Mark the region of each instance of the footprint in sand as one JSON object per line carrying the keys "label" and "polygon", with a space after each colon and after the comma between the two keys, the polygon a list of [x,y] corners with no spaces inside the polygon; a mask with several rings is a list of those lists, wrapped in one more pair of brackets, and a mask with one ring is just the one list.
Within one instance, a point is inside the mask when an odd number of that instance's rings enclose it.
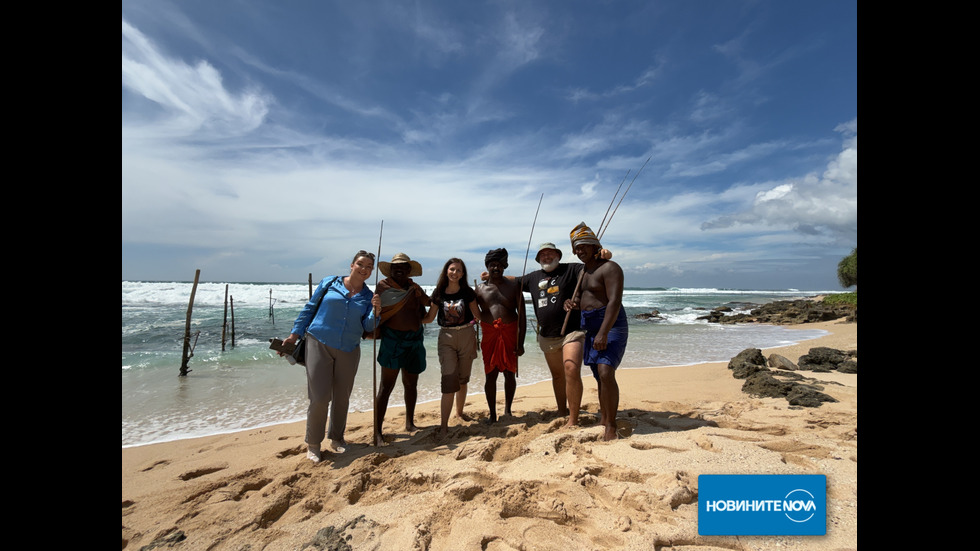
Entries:
{"label": "footprint in sand", "polygon": [[140,468],[141,472],[146,472],[160,466],[166,466],[171,462],[168,460],[160,460],[154,462],[148,466],[141,469]]}
{"label": "footprint in sand", "polygon": [[634,428],[633,424],[629,421],[624,419],[618,419],[616,422],[617,427],[616,431],[618,438],[626,438],[632,435]]}
{"label": "footprint in sand", "polygon": [[291,448],[286,449],[281,451],[276,454],[276,457],[280,459],[301,454],[306,450],[305,444],[304,446],[298,446]]}
{"label": "footprint in sand", "polygon": [[181,480],[186,481],[226,469],[228,465],[222,465],[220,466],[212,466],[186,472],[178,476]]}

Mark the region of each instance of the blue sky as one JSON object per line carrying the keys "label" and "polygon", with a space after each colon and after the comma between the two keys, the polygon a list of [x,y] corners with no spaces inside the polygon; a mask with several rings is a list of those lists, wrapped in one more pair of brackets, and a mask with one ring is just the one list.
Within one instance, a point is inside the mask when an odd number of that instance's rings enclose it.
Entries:
{"label": "blue sky", "polygon": [[383,219],[382,260],[403,251],[425,267],[419,283],[432,284],[446,259],[461,256],[473,277],[481,271],[486,251],[504,246],[510,253],[509,275],[522,274],[530,238],[529,272],[538,242],[553,241],[573,263],[568,232],[582,220],[595,230],[629,185],[601,239],[624,270],[628,287],[712,287],[754,289],[837,290],[836,264],[857,245],[857,1],[789,2],[780,0],[552,1],[207,1],[128,0],[122,3],[122,280],[192,280],[198,268],[203,281],[302,282],[345,271],[358,248],[376,252]]}

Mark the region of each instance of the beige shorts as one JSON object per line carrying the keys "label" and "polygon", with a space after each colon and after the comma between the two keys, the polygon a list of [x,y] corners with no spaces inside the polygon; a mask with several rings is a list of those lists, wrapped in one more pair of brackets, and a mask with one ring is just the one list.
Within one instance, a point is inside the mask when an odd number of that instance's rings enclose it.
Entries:
{"label": "beige shorts", "polygon": [[439,333],[437,349],[442,374],[441,389],[444,394],[455,393],[464,385],[468,384],[471,374],[472,364],[477,355],[475,326],[469,326],[459,329],[441,329]]}
{"label": "beige shorts", "polygon": [[583,329],[569,333],[564,337],[545,337],[539,334],[537,338],[540,349],[545,353],[554,352],[562,349],[565,344],[578,341],[584,341],[586,333]]}

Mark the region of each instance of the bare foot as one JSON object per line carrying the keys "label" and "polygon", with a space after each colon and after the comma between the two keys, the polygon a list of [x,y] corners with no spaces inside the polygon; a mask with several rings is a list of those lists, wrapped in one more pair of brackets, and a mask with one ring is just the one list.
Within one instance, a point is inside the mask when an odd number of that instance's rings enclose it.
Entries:
{"label": "bare foot", "polygon": [[437,438],[439,441],[443,441],[447,439],[449,435],[448,426],[440,426],[436,433]]}
{"label": "bare foot", "polygon": [[413,423],[406,423],[405,430],[411,434],[415,434],[414,433],[419,431],[420,429]]}
{"label": "bare foot", "polygon": [[610,427],[606,425],[603,437],[603,441],[608,441],[618,439],[617,432],[615,426]]}
{"label": "bare foot", "polygon": [[374,438],[374,446],[387,446],[389,445],[384,435],[380,433],[375,433]]}
{"label": "bare foot", "polygon": [[457,412],[456,417],[461,420],[467,422],[469,422],[473,420],[473,418],[465,413],[461,412]]}

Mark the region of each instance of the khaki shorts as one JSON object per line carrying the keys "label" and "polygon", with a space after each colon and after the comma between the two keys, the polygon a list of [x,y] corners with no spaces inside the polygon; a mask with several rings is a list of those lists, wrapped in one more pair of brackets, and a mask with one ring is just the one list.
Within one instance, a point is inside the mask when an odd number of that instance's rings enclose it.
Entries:
{"label": "khaki shorts", "polygon": [[545,337],[539,334],[537,338],[540,349],[545,353],[555,352],[562,349],[564,345],[573,342],[580,341],[584,342],[586,333],[583,329],[569,333],[564,337]]}
{"label": "khaki shorts", "polygon": [[450,394],[459,391],[462,385],[468,384],[471,374],[472,364],[477,356],[476,333],[474,325],[458,329],[441,329],[439,333],[437,350],[441,369],[441,389],[443,394]]}

